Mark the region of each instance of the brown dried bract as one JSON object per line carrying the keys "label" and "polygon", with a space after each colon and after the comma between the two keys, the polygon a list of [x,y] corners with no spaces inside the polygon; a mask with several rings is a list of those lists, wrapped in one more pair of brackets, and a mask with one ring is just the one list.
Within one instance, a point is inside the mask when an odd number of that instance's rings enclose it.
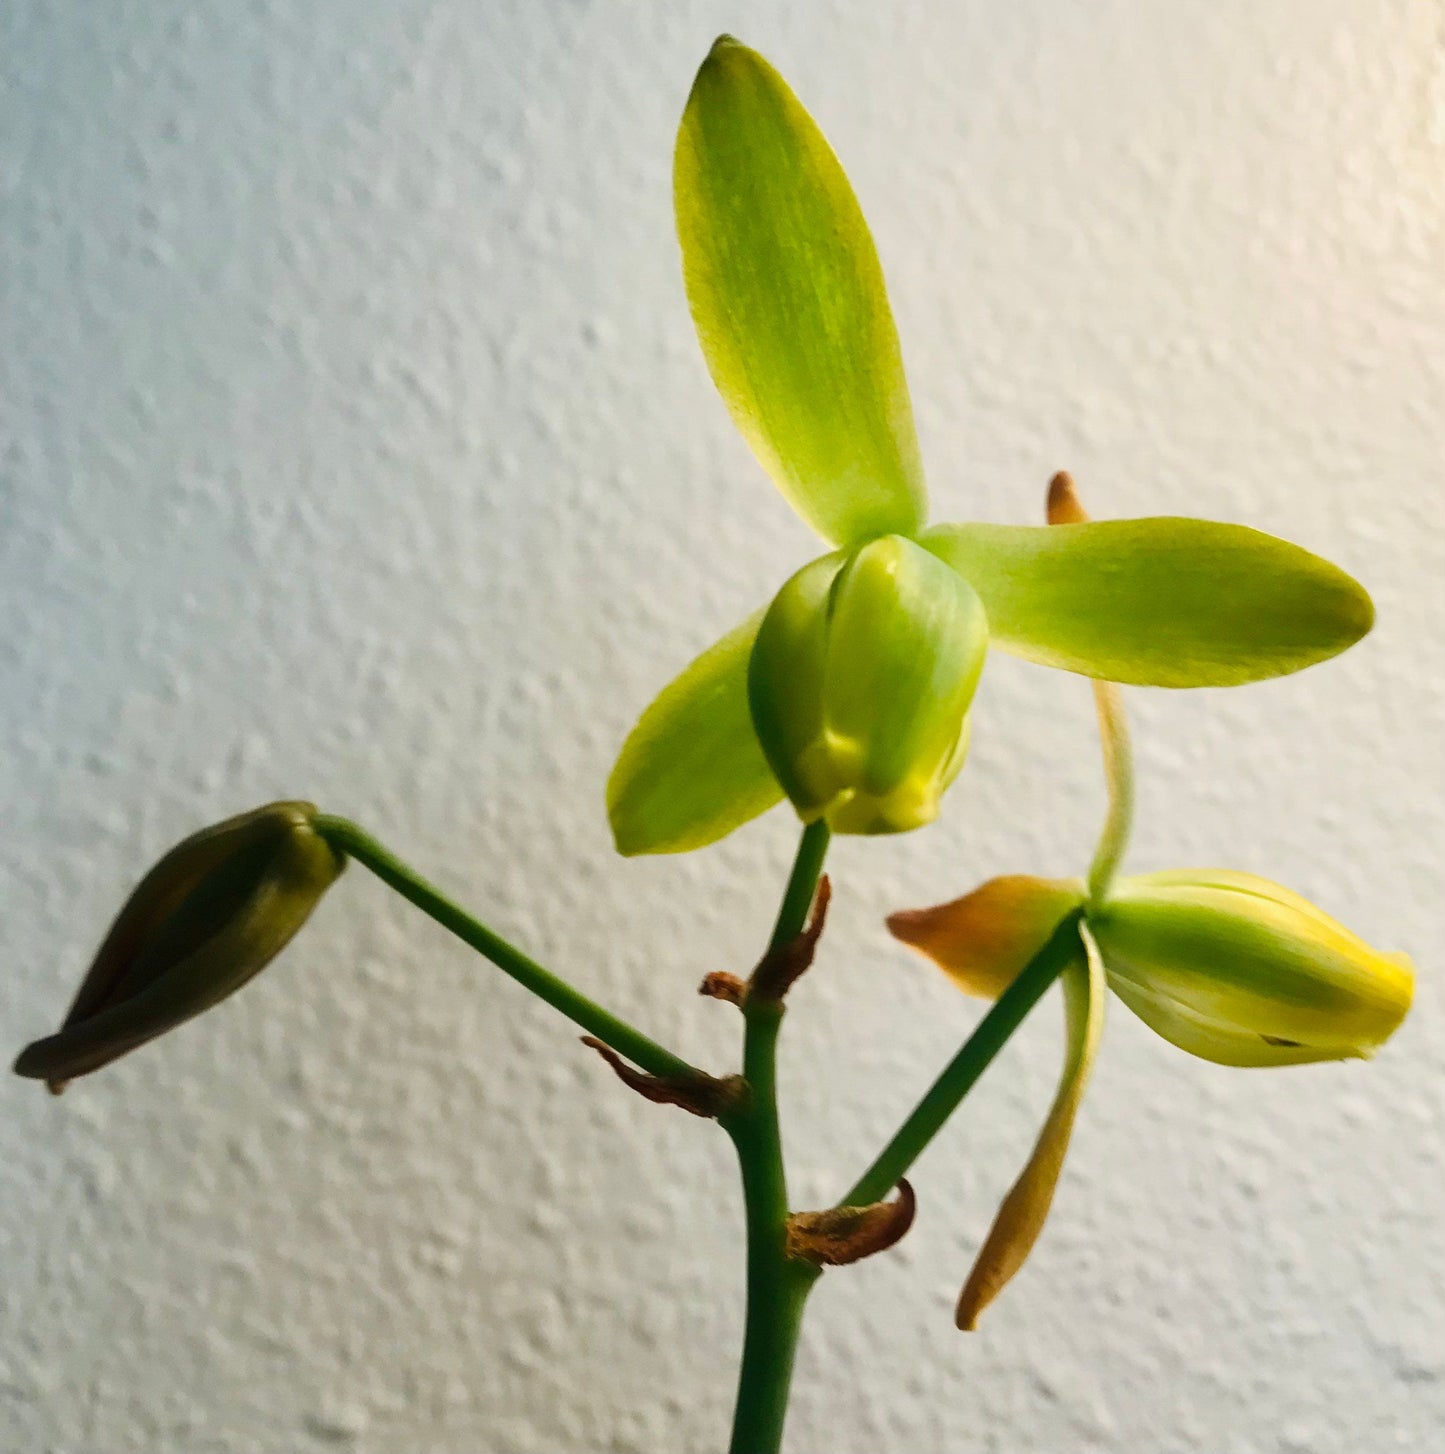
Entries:
{"label": "brown dried bract", "polygon": [[741,1007],[746,993],[746,984],[737,976],[725,971],[715,971],[706,975],[699,986],[698,992],[701,996],[714,998]]}
{"label": "brown dried bract", "polygon": [[747,1090],[741,1076],[714,1077],[701,1072],[691,1076],[664,1077],[647,1074],[628,1064],[617,1052],[595,1037],[585,1036],[580,1038],[583,1044],[597,1051],[628,1087],[654,1103],[676,1105],[699,1117],[713,1119],[737,1107]]}
{"label": "brown dried bract", "polygon": [[819,1212],[792,1214],[787,1222],[787,1249],[789,1257],[819,1265],[847,1265],[887,1249],[899,1242],[912,1225],[916,1210],[916,1197],[907,1179],[899,1179],[897,1200],[860,1207],[841,1207]]}
{"label": "brown dried bract", "polygon": [[804,930],[792,939],[768,952],[754,970],[747,988],[747,997],[781,1002],[793,985],[812,964],[819,939],[824,928],[831,895],[831,883],[826,874],[819,881],[810,919]]}

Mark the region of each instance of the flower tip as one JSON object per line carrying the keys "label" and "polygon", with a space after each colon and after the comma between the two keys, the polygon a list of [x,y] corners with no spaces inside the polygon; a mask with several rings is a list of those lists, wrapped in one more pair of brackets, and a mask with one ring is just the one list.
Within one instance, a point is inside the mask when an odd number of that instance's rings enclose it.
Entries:
{"label": "flower tip", "polygon": [[884,921],[890,934],[902,943],[919,952],[926,953],[925,947],[936,911],[931,909],[911,909],[891,912]]}
{"label": "flower tip", "polygon": [[1067,471],[1059,471],[1052,478],[1047,490],[1046,513],[1048,524],[1053,525],[1085,523],[1089,518],[1078,497],[1072,477]]}
{"label": "flower tip", "polygon": [[700,76],[708,73],[721,66],[742,64],[746,65],[750,60],[758,59],[757,54],[731,34],[723,33],[716,38],[703,61],[699,71]]}
{"label": "flower tip", "polygon": [[1356,590],[1351,628],[1356,632],[1355,640],[1359,640],[1370,633],[1376,622],[1376,610],[1372,598],[1363,586],[1355,582]]}

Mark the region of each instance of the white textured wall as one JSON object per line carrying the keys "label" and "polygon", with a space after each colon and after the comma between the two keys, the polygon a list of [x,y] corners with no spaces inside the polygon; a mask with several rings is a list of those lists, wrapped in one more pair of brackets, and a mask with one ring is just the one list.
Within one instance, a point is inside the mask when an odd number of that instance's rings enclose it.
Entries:
{"label": "white textured wall", "polygon": [[[701,856],[630,864],[611,855],[600,791],[616,745],[652,691],[814,548],[733,435],[691,337],[670,224],[670,142],[693,70],[716,32],[731,29],[774,58],[834,139],[873,223],[892,289],[939,517],[1035,521],[1049,472],[1070,466],[1096,514],[1201,513],[1285,534],[1345,564],[1374,590],[1381,624],[1363,647],[1302,677],[1232,693],[1134,694],[1143,778],[1136,866],[1233,863],[1291,883],[1422,969],[1417,1012],[1378,1063],[1241,1074],[1189,1061],[1116,1010],[1052,1223],[1033,1263],[972,1338],[951,1328],[953,1294],[1052,1091],[1057,1009],[1046,1006],[918,1169],[920,1222],[899,1252],[827,1278],[810,1311],[791,1436],[792,1449],[1422,1450],[1445,1439],[1445,1026],[1440,1007],[1445,422],[1445,23],[1437,0],[952,0],[937,4],[201,0],[8,0],[0,9],[0,1005],[6,1052],[52,1026],[119,898],[153,855],[201,823],[278,795],[307,795],[364,823],[602,999],[709,1066],[730,1065],[738,1026],[692,990],[705,969],[747,967],[768,927],[794,832],[781,811]],[[354,869],[295,948],[237,1001],[53,1102],[28,1083],[0,1083],[0,1447],[18,1450],[715,1450],[726,1422],[740,1321],[739,1215],[728,1145],[713,1129],[630,1098],[555,1017]],[[880,916],[1004,870],[1077,871],[1101,809],[1087,693],[1078,680],[995,658],[979,698],[975,755],[941,826],[904,840],[839,845],[835,922],[787,1027],[784,1080],[798,1200],[838,1194],[963,1036],[977,1011],[884,938]]]}

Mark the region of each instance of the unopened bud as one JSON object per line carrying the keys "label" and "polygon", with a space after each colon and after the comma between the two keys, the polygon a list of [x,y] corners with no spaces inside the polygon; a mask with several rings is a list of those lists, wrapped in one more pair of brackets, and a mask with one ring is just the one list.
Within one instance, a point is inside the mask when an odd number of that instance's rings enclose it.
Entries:
{"label": "unopened bud", "polygon": [[27,1046],[15,1063],[16,1074],[45,1081],[58,1092],[69,1079],[92,1072],[220,1002],[265,968],[301,927],[346,862],[312,827],[316,809],[309,803],[281,801],[236,817],[196,833],[169,852],[138,885],[107,935],[59,1032]]}

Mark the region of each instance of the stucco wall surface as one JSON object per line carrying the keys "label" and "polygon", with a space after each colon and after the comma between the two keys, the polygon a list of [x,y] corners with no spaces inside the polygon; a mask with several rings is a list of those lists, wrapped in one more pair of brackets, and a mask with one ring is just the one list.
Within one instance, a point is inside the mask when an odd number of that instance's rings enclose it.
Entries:
{"label": "stucco wall surface", "polygon": [[[1314,672],[1237,692],[1131,692],[1141,771],[1136,868],[1226,863],[1281,879],[1421,967],[1417,1011],[1377,1062],[1244,1074],[1186,1059],[1115,1007],[1051,1224],[1032,1264],[970,1338],[950,1323],[958,1283],[1048,1104],[1057,1065],[1058,1006],[1045,1004],[918,1169],[919,1224],[896,1253],[828,1275],[809,1312],[791,1434],[793,1450],[1429,1451],[1445,1445],[1445,1021],[1441,1011],[1445,560],[1445,20],[1437,0],[957,0],[953,3],[315,0],[7,0],[0,11],[0,1015],[6,1054],[53,1025],[114,907],[148,861],[195,826],[276,796],[306,796],[362,822],[547,962],[704,1065],[733,1064],[735,1017],[693,993],[704,970],[748,967],[768,930],[795,833],[782,809],[699,856],[627,863],[612,854],[600,795],[612,755],[644,701],[692,654],[764,599],[815,548],[736,437],[707,379],[683,301],[669,202],[671,140],[693,71],[716,32],[731,30],[772,57],[824,125],[855,181],[889,277],[938,518],[1037,521],[1049,473],[1068,466],[1095,514],[1199,513],[1286,535],[1342,563],[1372,588],[1380,624],[1367,643]],[[54,1100],[14,1078],[0,1082],[0,1447],[17,1450],[708,1451],[721,1443],[741,1322],[740,1212],[725,1138],[624,1092],[561,1020],[354,869],[291,952],[225,1008]],[[1087,690],[1080,680],[995,656],[979,693],[974,754],[939,826],[903,839],[838,844],[835,911],[820,964],[796,994],[782,1070],[797,1201],[822,1205],[847,1185],[973,1024],[979,1010],[886,939],[882,916],[1005,871],[1078,872],[1103,805]]]}

